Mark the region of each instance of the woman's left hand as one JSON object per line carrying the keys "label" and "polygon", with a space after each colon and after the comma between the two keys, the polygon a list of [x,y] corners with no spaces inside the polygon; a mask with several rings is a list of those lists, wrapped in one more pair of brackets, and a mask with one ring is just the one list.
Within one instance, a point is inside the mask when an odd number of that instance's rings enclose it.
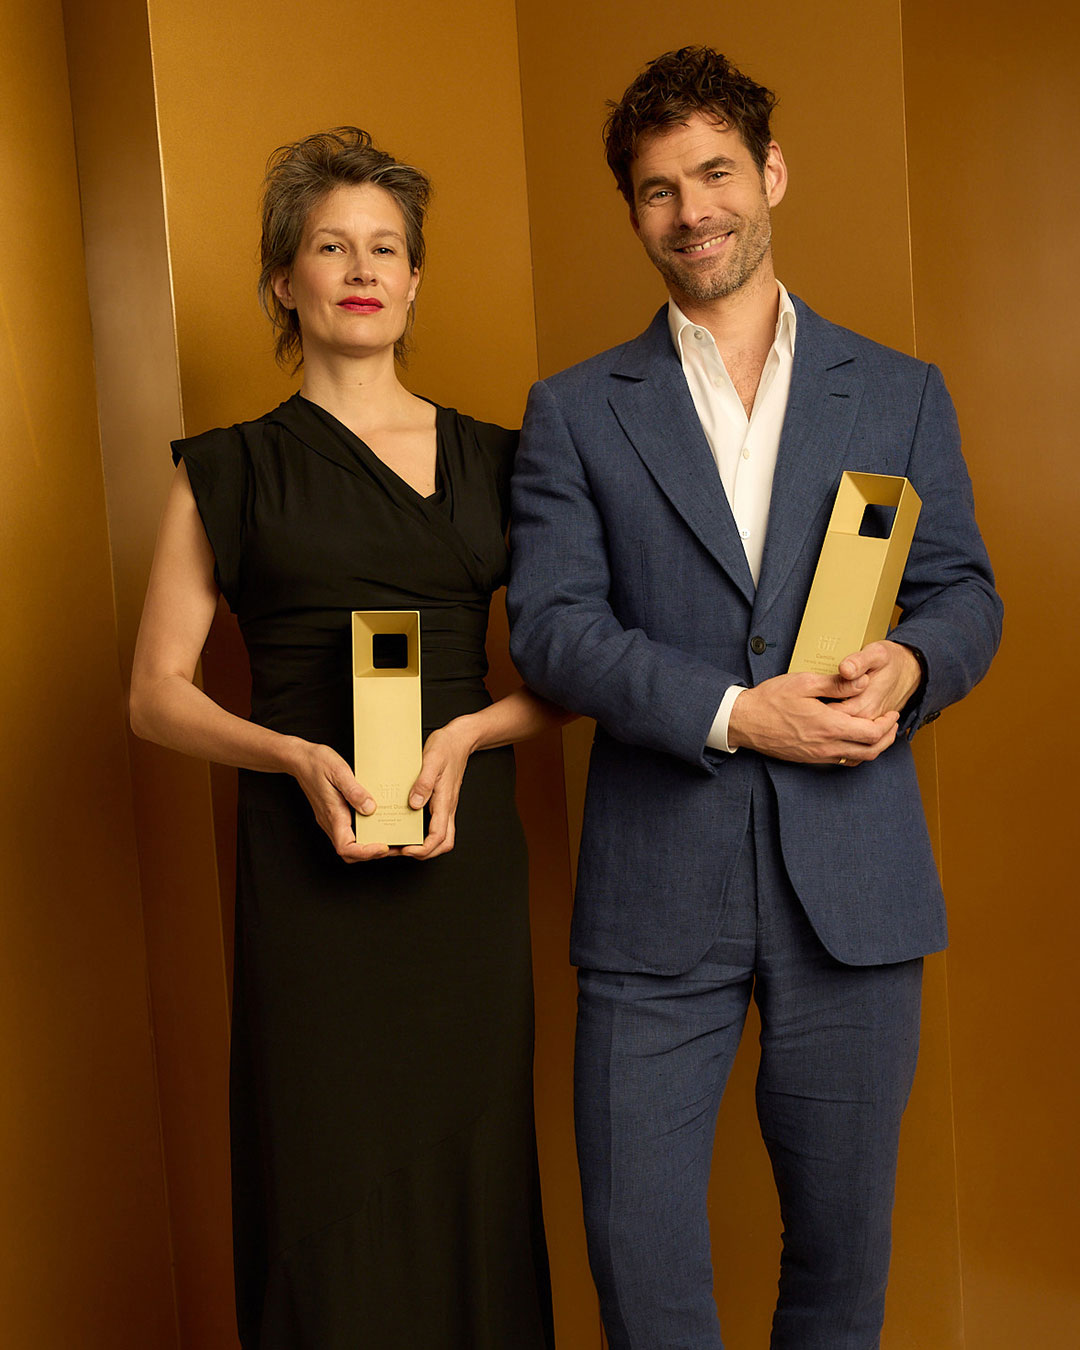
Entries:
{"label": "woman's left hand", "polygon": [[430,809],[429,828],[423,844],[403,847],[400,853],[418,859],[429,859],[451,851],[455,840],[455,813],[468,758],[477,744],[469,716],[455,719],[431,734],[424,745],[421,771],[410,791],[409,804],[415,810],[428,803]]}

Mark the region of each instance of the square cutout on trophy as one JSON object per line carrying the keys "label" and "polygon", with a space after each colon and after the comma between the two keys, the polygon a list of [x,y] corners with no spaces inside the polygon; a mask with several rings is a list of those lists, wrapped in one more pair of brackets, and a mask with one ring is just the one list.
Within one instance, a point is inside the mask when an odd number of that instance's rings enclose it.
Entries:
{"label": "square cutout on trophy", "polygon": [[866,504],[858,532],[861,537],[879,539],[890,539],[896,515],[896,507],[871,502]]}
{"label": "square cutout on trophy", "polygon": [[407,633],[392,633],[374,632],[372,636],[372,669],[391,669],[400,670],[407,669],[409,660],[409,638]]}

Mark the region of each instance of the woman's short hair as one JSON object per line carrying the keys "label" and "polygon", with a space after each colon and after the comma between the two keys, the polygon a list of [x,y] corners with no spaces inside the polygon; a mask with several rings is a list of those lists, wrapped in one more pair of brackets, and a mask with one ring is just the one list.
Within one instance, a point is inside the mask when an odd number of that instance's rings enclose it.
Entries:
{"label": "woman's short hair", "polygon": [[[404,219],[407,254],[411,268],[422,272],[425,256],[424,221],[431,194],[430,180],[421,170],[398,161],[373,145],[370,133],[352,126],[342,126],[278,148],[268,159],[262,197],[261,271],[258,283],[259,301],[276,329],[275,355],[279,363],[298,369],[303,360],[301,331],[296,311],[283,305],[273,290],[274,274],[293,265],[307,220],[313,208],[336,187],[370,185],[381,187],[395,199]],[[414,310],[411,304],[406,329],[395,345],[395,357],[405,359]]]}
{"label": "woman's short hair", "polygon": [[688,46],[657,57],[634,79],[618,102],[608,101],[609,114],[604,130],[606,157],[623,197],[633,207],[632,169],[642,135],[684,122],[697,111],[712,114],[727,127],[738,132],[761,173],[764,169],[771,140],[770,119],[777,101],[772,92],[741,73],[726,57],[707,46]]}

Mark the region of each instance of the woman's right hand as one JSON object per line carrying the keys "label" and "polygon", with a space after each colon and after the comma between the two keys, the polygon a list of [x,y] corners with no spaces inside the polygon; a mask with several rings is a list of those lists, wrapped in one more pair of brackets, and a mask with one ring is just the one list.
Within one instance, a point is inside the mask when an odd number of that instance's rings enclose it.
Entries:
{"label": "woman's right hand", "polygon": [[376,810],[376,803],[369,792],[356,779],[346,761],[329,746],[300,740],[297,755],[297,762],[291,771],[305,794],[320,826],[329,838],[339,856],[346,862],[361,862],[387,856],[391,851],[386,843],[357,844],[353,827],[352,808],[367,816]]}

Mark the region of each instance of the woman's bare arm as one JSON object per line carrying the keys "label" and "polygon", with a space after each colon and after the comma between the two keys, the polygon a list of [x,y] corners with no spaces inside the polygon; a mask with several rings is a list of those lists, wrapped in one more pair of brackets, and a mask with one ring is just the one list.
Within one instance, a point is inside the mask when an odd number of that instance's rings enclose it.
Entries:
{"label": "woman's bare arm", "polygon": [[214,559],[183,464],[177,470],[163,514],[135,652],[130,693],[131,726],[138,736],[195,756],[238,767],[293,775],[301,785],[319,822],[341,857],[348,861],[362,861],[387,854],[386,845],[357,845],[352,826],[351,807],[368,814],[376,808],[370,794],[357,782],[345,760],[329,747],[272,731],[225,711],[194,684],[195,671],[218,604],[218,590],[214,580]]}

